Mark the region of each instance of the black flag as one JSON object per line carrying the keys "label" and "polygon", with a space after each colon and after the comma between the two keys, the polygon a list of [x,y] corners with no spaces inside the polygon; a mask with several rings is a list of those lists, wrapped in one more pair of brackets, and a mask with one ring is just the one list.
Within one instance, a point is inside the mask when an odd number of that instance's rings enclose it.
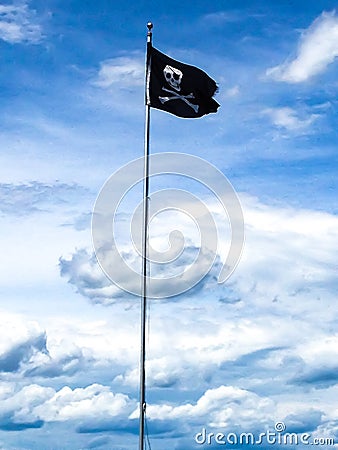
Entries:
{"label": "black flag", "polygon": [[179,62],[151,47],[151,56],[149,87],[149,94],[150,106],[154,108],[166,111],[180,117],[187,118],[196,118],[211,113],[215,113],[220,105],[212,98],[217,89],[216,82],[212,79],[203,71],[196,67]]}

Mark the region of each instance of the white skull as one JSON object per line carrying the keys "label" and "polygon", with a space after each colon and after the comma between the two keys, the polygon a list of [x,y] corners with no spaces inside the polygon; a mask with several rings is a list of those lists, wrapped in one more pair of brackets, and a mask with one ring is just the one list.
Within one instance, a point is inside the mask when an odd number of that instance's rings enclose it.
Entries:
{"label": "white skull", "polygon": [[167,64],[163,71],[166,80],[170,85],[173,88],[178,91],[180,91],[180,86],[183,75],[183,74],[180,70],[168,65]]}

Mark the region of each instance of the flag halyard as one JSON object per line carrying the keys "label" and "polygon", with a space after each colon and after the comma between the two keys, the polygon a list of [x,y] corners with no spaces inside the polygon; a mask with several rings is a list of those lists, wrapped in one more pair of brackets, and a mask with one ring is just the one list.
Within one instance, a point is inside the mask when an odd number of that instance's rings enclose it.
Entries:
{"label": "flag halyard", "polygon": [[196,67],[182,63],[171,58],[152,47],[151,52],[149,92],[150,107],[162,110],[183,118],[198,118],[210,113],[215,113],[220,105],[212,98],[217,90],[217,83],[203,71]]}

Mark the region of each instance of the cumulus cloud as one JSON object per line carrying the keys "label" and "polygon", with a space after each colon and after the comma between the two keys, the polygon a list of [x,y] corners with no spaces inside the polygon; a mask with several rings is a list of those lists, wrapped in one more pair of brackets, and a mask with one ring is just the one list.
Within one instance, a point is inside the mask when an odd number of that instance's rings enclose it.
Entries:
{"label": "cumulus cloud", "polygon": [[34,409],[33,414],[46,421],[60,421],[90,419],[95,420],[124,416],[135,407],[135,401],[131,400],[128,396],[119,393],[114,394],[110,391],[110,387],[94,384],[84,388],[80,388],[72,389],[67,386],[56,392],[44,402],[38,405]]}
{"label": "cumulus cloud", "polygon": [[0,321],[1,325],[0,366],[0,372],[7,373],[15,373],[23,369],[36,354],[48,354],[46,344],[46,332],[40,327],[38,323],[31,321],[25,321],[19,316],[2,312]]}
{"label": "cumulus cloud", "polygon": [[[299,326],[300,330],[291,332],[288,326],[282,320],[264,315],[259,319],[253,320],[249,318],[235,319],[234,309],[225,304],[221,306],[214,304],[215,313],[207,312],[212,300],[206,298],[207,305],[203,305],[203,301],[194,300],[196,309],[179,310],[185,315],[182,319],[177,317],[173,318],[173,310],[161,307],[161,311],[167,319],[162,318],[154,313],[151,318],[152,325],[147,360],[147,383],[150,388],[185,390],[193,377],[195,385],[204,388],[225,379],[230,383],[235,383],[239,376],[243,377],[241,383],[250,386],[249,380],[250,374],[248,367],[255,367],[255,373],[265,379],[264,373],[267,368],[263,364],[273,352],[286,359],[288,352],[283,350],[283,346],[288,348],[293,339],[300,339],[305,327]],[[139,380],[138,368],[130,370],[129,368],[116,377],[114,381],[124,386],[137,388]],[[288,379],[291,373],[296,373],[297,367],[289,364],[289,374],[285,374],[284,378]],[[276,366],[271,365],[268,369],[273,371]],[[168,340],[166,330],[172,334]],[[225,318],[220,322],[215,316]]]}
{"label": "cumulus cloud", "polygon": [[[243,426],[247,419],[250,423],[254,420],[262,424],[268,418],[273,406],[271,400],[266,398],[262,398],[248,391],[230,386],[223,385],[217,388],[208,390],[199,398],[195,404],[188,403],[178,406],[164,405],[149,405],[147,409],[147,415],[150,419],[157,420],[170,420],[185,419],[189,421],[200,421],[201,418],[207,418],[207,425],[214,427],[227,427],[230,423],[237,422],[242,422]],[[138,412],[134,412],[131,416],[131,418],[136,416]]]}
{"label": "cumulus cloud", "polygon": [[22,430],[28,428],[38,428],[42,427],[44,422],[33,414],[33,410],[38,404],[42,403],[52,396],[54,392],[52,388],[44,387],[38,385],[32,384],[19,389],[18,390],[14,383],[2,383],[0,393],[1,402],[0,409],[0,428],[4,430]]}
{"label": "cumulus cloud", "polygon": [[37,353],[42,353],[47,354],[46,343],[46,336],[44,333],[38,336],[34,336],[23,342],[14,345],[11,349],[4,353],[0,355],[0,372],[15,372],[19,370],[24,365],[30,361]]}
{"label": "cumulus cloud", "polygon": [[[18,389],[14,384],[6,383],[0,383],[0,430],[22,430],[28,428],[41,428],[45,423],[67,422],[75,424],[79,433],[98,433],[104,431],[137,431],[137,423],[138,413],[137,402],[124,394],[118,393],[112,393],[109,387],[97,384],[93,384],[83,388],[70,389],[67,385],[58,390],[34,384],[28,385]],[[249,391],[238,387],[222,385],[216,388],[209,389],[195,402],[178,405],[161,403],[148,404],[147,415],[149,422],[150,434],[166,434],[169,430],[174,431],[178,427],[204,425],[212,427],[228,428],[241,426],[250,429],[270,423],[275,406],[273,401]],[[290,415],[290,420],[295,426],[299,421],[307,419],[298,414]],[[101,440],[92,440],[98,444]],[[316,419],[320,423],[320,417]]]}
{"label": "cumulus cloud", "polygon": [[30,10],[27,2],[21,2],[23,3],[4,4],[0,5],[0,39],[1,39],[11,44],[24,43],[37,43],[41,41],[42,37],[42,31],[41,26],[37,23],[34,10]]}
{"label": "cumulus cloud", "polygon": [[79,348],[77,352],[66,353],[68,352],[64,350],[64,354],[58,357],[52,357],[49,352],[43,352],[35,353],[29,360],[27,364],[23,367],[25,376],[28,377],[35,377],[54,378],[64,376],[71,376],[80,371],[86,369],[88,361]]}
{"label": "cumulus cloud", "polygon": [[2,311],[0,323],[0,372],[8,379],[14,380],[22,377],[30,380],[38,378],[53,379],[59,377],[68,377],[72,376],[78,372],[85,371],[88,366],[94,362],[94,350],[85,352],[76,342],[73,335],[64,336],[64,341],[56,341],[56,332],[50,331],[49,334],[37,322],[26,320],[22,317]]}
{"label": "cumulus cloud", "polygon": [[[137,278],[133,279],[132,277],[125,279],[124,272],[121,267],[120,273],[116,268],[113,273],[117,272],[116,285],[105,275],[100,266],[94,253],[84,249],[80,249],[73,254],[70,258],[59,258],[61,276],[68,278],[69,283],[75,286],[78,292],[85,297],[96,303],[104,305],[109,305],[121,300],[128,301],[132,298],[134,303],[136,297],[132,296],[129,292],[139,292],[140,288]],[[185,248],[184,253],[181,257],[165,267],[163,265],[153,264],[151,270],[152,276],[158,279],[167,279],[169,283],[174,281],[173,276],[180,276],[185,284],[189,284],[190,280],[189,275],[186,275],[187,271],[194,262],[199,251],[198,247],[191,245]],[[194,295],[198,291],[209,284],[210,281],[215,279],[220,270],[219,258],[216,255],[216,260],[212,269],[203,279],[199,284],[191,283],[193,287],[184,295]],[[121,252],[122,257],[135,272],[139,273],[141,265],[141,258],[133,250]],[[213,255],[205,254],[201,253],[201,257],[198,264],[194,264],[196,277],[201,273],[207,273],[207,268],[210,262],[213,258]],[[164,282],[159,288],[151,290],[155,297],[166,296],[166,292],[171,292],[169,284],[169,288]],[[122,283],[125,291],[121,290],[118,286],[118,283]]]}
{"label": "cumulus cloud", "polygon": [[90,253],[85,249],[81,249],[72,255],[70,259],[60,257],[60,272],[61,276],[67,277],[70,284],[74,284],[80,294],[92,300],[96,303],[100,303],[104,305],[112,304],[116,299],[124,297],[124,293],[120,291],[120,289],[111,282],[103,272],[97,261],[96,257],[94,253]]}
{"label": "cumulus cloud", "polygon": [[28,428],[40,428],[47,422],[64,422],[68,421],[79,423],[84,420],[97,425],[102,422],[116,418],[119,422],[121,417],[127,418],[136,406],[136,402],[123,394],[111,392],[109,387],[97,384],[93,384],[84,388],[72,388],[65,386],[58,390],[48,387],[32,384],[19,388],[13,383],[1,383],[0,388],[0,429],[7,430],[22,430]]}
{"label": "cumulus cloud", "polygon": [[338,55],[338,18],[335,11],[330,12],[323,12],[311,25],[308,29],[303,32],[299,43],[296,58],[288,60],[282,64],[271,68],[266,71],[267,76],[279,81],[291,83],[296,83],[305,82],[314,76],[325,71],[328,66],[334,62]]}

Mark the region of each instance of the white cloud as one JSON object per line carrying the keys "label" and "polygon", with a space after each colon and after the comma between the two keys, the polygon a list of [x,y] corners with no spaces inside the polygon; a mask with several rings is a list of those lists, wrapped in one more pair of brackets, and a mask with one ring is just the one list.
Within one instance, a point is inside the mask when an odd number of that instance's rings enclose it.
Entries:
{"label": "white cloud", "polygon": [[34,43],[38,43],[42,38],[42,33],[41,26],[37,24],[34,15],[34,11],[28,9],[28,3],[18,3],[20,4],[0,5],[0,39],[12,44],[25,42]]}
{"label": "white cloud", "polygon": [[[299,339],[298,331],[290,331],[289,327],[282,320],[263,314],[259,320],[253,320],[248,317],[234,320],[233,315],[233,307],[228,309],[228,319],[221,325],[218,321],[216,316],[224,313],[215,300],[214,311],[208,311],[207,307],[203,308],[203,301],[195,302],[197,310],[181,310],[182,318],[174,317],[174,309],[161,307],[162,314],[166,316],[165,320],[153,313],[152,319],[151,338],[148,349],[147,372],[147,382],[149,387],[154,388],[174,387],[185,390],[193,376],[196,386],[206,386],[211,377],[219,371],[220,367],[224,364],[263,349],[288,345],[290,339]],[[122,374],[114,380],[126,386],[138,387],[139,379],[138,367],[132,370],[128,369]],[[168,330],[175,330],[169,341],[164,326]],[[299,333],[304,330],[299,326]]]}
{"label": "white cloud", "polygon": [[40,325],[35,321],[30,321],[26,318],[22,316],[16,314],[12,314],[3,310],[1,311],[0,328],[1,337],[0,342],[0,355],[5,353],[9,351],[14,346],[21,344],[30,340],[38,337],[43,334],[44,331]]}
{"label": "white cloud", "polygon": [[261,112],[270,117],[274,125],[280,128],[283,128],[289,131],[303,131],[309,128],[313,123],[319,116],[318,114],[312,114],[306,117],[302,118],[299,117],[297,111],[289,107],[282,107],[280,108],[267,108]]}
{"label": "white cloud", "polygon": [[118,57],[104,61],[101,64],[96,80],[93,81],[93,84],[102,88],[108,88],[112,86],[126,87],[141,86],[144,84],[145,68],[145,64],[143,59],[139,57]]}
{"label": "white cloud", "polygon": [[47,354],[46,341],[46,335],[44,331],[37,322],[26,320],[22,317],[2,311],[0,323],[0,343],[0,372],[9,376],[15,377],[17,373],[21,371],[29,362],[33,358],[38,354]]}
{"label": "white cloud", "polygon": [[[231,386],[226,386],[222,385],[217,388],[208,390],[199,398],[195,404],[188,403],[178,406],[174,406],[165,404],[159,405],[148,405],[147,410],[147,415],[150,419],[163,420],[184,420],[189,422],[197,420],[199,423],[203,417],[204,425],[215,427],[226,427],[234,423],[239,424],[250,423],[250,425],[257,422],[261,424],[271,418],[271,412],[273,409],[273,402],[266,398],[261,398],[257,395],[249,391]],[[130,418],[137,418],[138,412],[134,411]]]}
{"label": "white cloud", "polygon": [[136,402],[129,399],[129,397],[121,393],[113,394],[108,387],[97,384],[93,384],[85,388],[77,388],[73,390],[67,386],[65,386],[44,402],[34,408],[33,414],[40,419],[47,421],[56,421],[77,420],[85,418],[91,418],[96,419],[126,415],[135,407]]}
{"label": "white cloud", "polygon": [[[96,321],[72,320],[68,322],[63,319],[56,320],[54,317],[47,326],[48,334],[48,349],[50,357],[54,360],[58,361],[62,359],[67,355],[75,355],[80,351],[90,365],[103,369],[110,366],[112,367],[111,374],[116,373],[116,365],[130,367],[138,363],[138,333],[134,326],[138,318],[138,308],[119,311],[115,310],[114,318],[109,321],[103,320]],[[88,364],[86,370],[90,370]]]}
{"label": "white cloud", "polygon": [[38,421],[46,422],[65,421],[77,421],[83,419],[95,419],[95,420],[111,418],[121,416],[127,417],[136,407],[136,401],[132,400],[126,395],[118,393],[115,394],[111,392],[109,387],[98,384],[93,384],[83,388],[70,389],[67,385],[58,390],[36,384],[31,384],[18,388],[14,383],[2,382],[0,386],[0,428],[3,424],[4,420],[17,424],[27,424],[34,423]]}
{"label": "white cloud", "polygon": [[[71,259],[60,258],[60,263],[61,275],[69,279],[70,283],[76,286],[78,292],[90,299],[95,303],[107,305],[115,303],[122,300],[126,302],[129,298],[132,302],[136,299],[128,293],[141,291],[137,278],[131,276],[126,279],[123,267],[114,271],[117,275],[116,282],[121,284],[126,291],[121,290],[118,286],[111,282],[103,272],[98,263],[95,254],[90,253],[83,248],[72,255]],[[175,278],[183,281],[182,286],[196,286],[195,289],[200,289],[202,285],[207,283],[214,274],[212,270],[208,273],[209,264],[213,259],[213,254],[205,252],[200,252],[200,259],[195,263],[196,257],[200,248],[193,245],[187,245],[181,255],[171,263],[166,265],[154,264],[151,270],[153,279],[160,280],[170,280],[172,283]],[[124,259],[135,272],[139,273],[141,258],[136,254],[135,249],[131,249],[121,253]],[[176,293],[174,283],[171,291],[169,283],[164,282],[160,285],[154,286],[151,292],[154,298],[158,298],[165,297],[173,291]],[[105,257],[108,262],[110,255],[106,256],[105,252],[105,248],[100,252],[101,262]],[[203,282],[204,283],[198,284],[198,280],[203,276],[199,274],[207,274]],[[194,265],[195,270],[193,276],[187,270]],[[214,272],[219,268],[218,259],[214,265]]]}
{"label": "white cloud", "polygon": [[297,55],[293,60],[287,61],[280,65],[271,68],[266,71],[266,75],[277,80],[292,83],[304,82],[316,75],[325,71],[328,66],[333,63],[338,55],[338,18],[335,11],[331,12],[323,12],[302,35],[298,48]]}
{"label": "white cloud", "polygon": [[4,421],[15,424],[25,423],[27,424],[36,422],[38,419],[32,410],[38,405],[46,401],[53,396],[54,392],[52,388],[40,386],[35,384],[25,386],[20,389],[13,383],[1,382],[2,387],[0,395],[1,402],[0,403],[0,425],[4,426]]}
{"label": "white cloud", "polygon": [[330,318],[329,313],[324,305],[329,306],[334,299],[337,286],[335,271],[335,258],[333,250],[338,244],[337,217],[328,213],[305,210],[298,210],[291,208],[273,208],[256,204],[255,208],[245,208],[247,231],[246,245],[241,262],[232,280],[241,293],[239,296],[249,302],[261,303],[261,307],[268,307],[274,301],[274,309],[286,311],[292,309],[294,317],[304,315],[318,321],[320,316],[324,322]]}

